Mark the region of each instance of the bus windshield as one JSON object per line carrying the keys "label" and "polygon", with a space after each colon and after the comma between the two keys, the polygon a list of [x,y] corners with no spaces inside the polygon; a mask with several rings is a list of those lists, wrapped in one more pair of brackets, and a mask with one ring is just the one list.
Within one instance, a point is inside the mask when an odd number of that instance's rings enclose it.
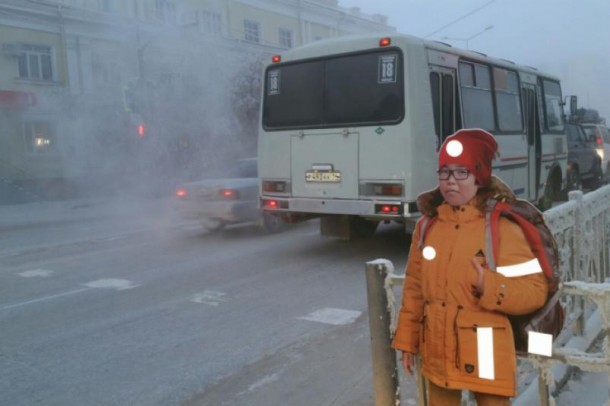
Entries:
{"label": "bus windshield", "polygon": [[399,123],[403,118],[405,109],[401,51],[393,49],[337,56],[325,59],[319,59],[273,65],[267,69],[265,77],[265,90],[263,104],[263,127],[267,130],[277,130],[293,128],[321,128]]}

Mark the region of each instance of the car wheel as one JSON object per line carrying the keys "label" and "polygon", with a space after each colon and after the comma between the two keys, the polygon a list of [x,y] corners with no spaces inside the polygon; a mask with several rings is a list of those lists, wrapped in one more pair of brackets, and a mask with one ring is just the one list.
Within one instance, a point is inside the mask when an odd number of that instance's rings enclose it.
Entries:
{"label": "car wheel", "polygon": [[210,232],[214,232],[222,230],[226,225],[226,223],[220,220],[216,219],[207,219],[203,221],[202,225],[205,231]]}
{"label": "car wheel", "polygon": [[601,168],[601,164],[598,163],[594,169],[592,170],[593,176],[585,181],[582,182],[584,187],[588,189],[594,190],[601,186],[601,185],[603,181],[603,174]]}
{"label": "car wheel", "polygon": [[273,233],[277,232],[281,230],[285,227],[285,223],[281,216],[265,212],[263,212],[261,216],[261,227],[265,232],[269,233]]}
{"label": "car wheel", "polygon": [[582,190],[582,181],[579,173],[577,169],[572,169],[568,171],[567,176],[567,184],[568,182],[567,189],[569,193],[569,191],[578,190]]}

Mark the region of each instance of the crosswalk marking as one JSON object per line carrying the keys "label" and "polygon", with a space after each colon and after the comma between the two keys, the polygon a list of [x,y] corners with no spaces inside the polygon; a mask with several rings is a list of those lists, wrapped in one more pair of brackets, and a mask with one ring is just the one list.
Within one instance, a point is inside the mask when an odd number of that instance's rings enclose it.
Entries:
{"label": "crosswalk marking", "polygon": [[91,288],[112,289],[121,290],[132,289],[140,286],[131,281],[123,279],[116,279],[111,278],[107,279],[101,279],[93,281],[84,284],[82,285]]}
{"label": "crosswalk marking", "polygon": [[205,291],[193,295],[191,299],[192,302],[216,306],[217,306],[221,303],[226,301],[227,299],[225,298],[226,294],[221,292],[206,290]]}
{"label": "crosswalk marking", "polygon": [[298,318],[299,319],[334,325],[344,325],[353,323],[360,316],[362,312],[335,308],[324,308]]}

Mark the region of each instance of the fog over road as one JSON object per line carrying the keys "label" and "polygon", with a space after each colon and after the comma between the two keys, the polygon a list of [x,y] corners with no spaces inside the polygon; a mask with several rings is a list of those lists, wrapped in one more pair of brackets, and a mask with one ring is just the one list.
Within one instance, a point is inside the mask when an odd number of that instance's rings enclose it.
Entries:
{"label": "fog over road", "polygon": [[316,221],[292,226],[282,233],[267,235],[252,226],[233,227],[216,234],[205,234],[194,225],[174,220],[168,203],[160,200],[117,205],[113,202],[93,202],[65,205],[37,204],[0,208],[0,404],[21,405],[220,405],[270,405],[290,401],[290,405],[371,404],[373,395],[364,270],[364,262],[378,258],[389,258],[399,268],[405,265],[408,241],[399,226],[384,225],[371,240],[348,242],[319,237]]}

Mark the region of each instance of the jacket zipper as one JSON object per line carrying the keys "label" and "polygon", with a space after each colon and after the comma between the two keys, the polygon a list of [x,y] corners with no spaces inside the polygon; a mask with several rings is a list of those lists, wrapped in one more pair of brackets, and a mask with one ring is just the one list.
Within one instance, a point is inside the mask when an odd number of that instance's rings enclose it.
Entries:
{"label": "jacket zipper", "polygon": [[457,306],[457,311],[455,316],[453,325],[455,342],[456,343],[455,348],[455,365],[458,370],[460,369],[461,360],[460,357],[460,343],[458,331],[457,320],[460,311],[463,307],[460,305]]}

